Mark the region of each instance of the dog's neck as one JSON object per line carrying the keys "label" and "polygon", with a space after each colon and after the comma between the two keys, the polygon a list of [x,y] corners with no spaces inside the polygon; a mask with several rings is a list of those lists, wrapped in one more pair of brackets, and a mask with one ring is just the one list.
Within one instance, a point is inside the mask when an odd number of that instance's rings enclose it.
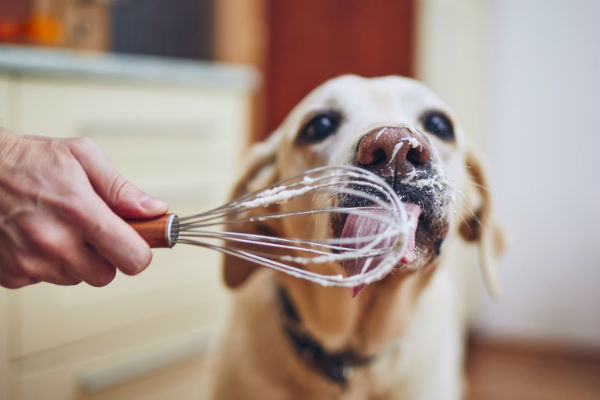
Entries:
{"label": "dog's neck", "polygon": [[379,282],[370,285],[354,299],[348,289],[326,288],[306,282],[283,278],[280,283],[303,331],[326,351],[333,354],[352,352],[362,358],[368,359],[376,356],[382,351],[400,338],[409,320],[419,295],[426,286],[436,268],[432,265],[416,271],[399,271]]}
{"label": "dog's neck", "polygon": [[328,351],[314,338],[303,329],[302,322],[296,310],[285,289],[279,287],[277,291],[277,298],[278,306],[281,316],[283,329],[297,356],[302,362],[324,377],[345,388],[347,385],[350,375],[356,367],[360,367],[368,364],[375,358],[363,356],[352,350],[347,350],[335,352]]}

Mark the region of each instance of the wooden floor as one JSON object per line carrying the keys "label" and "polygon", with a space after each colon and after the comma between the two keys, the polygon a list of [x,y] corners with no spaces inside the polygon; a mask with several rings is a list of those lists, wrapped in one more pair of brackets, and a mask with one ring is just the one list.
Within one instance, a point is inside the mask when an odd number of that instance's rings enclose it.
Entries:
{"label": "wooden floor", "polygon": [[[511,343],[486,340],[472,340],[469,346],[467,367],[469,390],[468,400],[600,400],[600,352],[579,351],[571,351],[550,346],[542,346],[529,343]],[[78,400],[148,400],[206,398],[204,394],[209,364],[205,361],[198,360],[110,389],[94,395],[82,396]]]}
{"label": "wooden floor", "polygon": [[547,345],[538,345],[492,341],[473,340],[470,345],[467,367],[469,378],[469,400],[560,400],[564,399],[575,400],[600,400],[600,352],[560,349]]}

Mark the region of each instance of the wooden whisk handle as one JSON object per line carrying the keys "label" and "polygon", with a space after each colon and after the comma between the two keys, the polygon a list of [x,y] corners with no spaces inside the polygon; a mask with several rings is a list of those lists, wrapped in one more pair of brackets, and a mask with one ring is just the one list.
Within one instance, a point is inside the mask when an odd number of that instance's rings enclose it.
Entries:
{"label": "wooden whisk handle", "polygon": [[130,219],[125,221],[148,243],[148,245],[153,248],[158,248],[173,247],[177,242],[179,231],[179,219],[176,214],[170,213],[158,217],[146,219]]}

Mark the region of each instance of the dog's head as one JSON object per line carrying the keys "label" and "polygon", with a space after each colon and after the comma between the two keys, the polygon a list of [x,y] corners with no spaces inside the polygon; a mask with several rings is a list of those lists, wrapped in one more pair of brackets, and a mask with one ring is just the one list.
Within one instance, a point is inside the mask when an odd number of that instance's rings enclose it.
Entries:
{"label": "dog's head", "polygon": [[[449,232],[457,230],[466,240],[482,242],[487,286],[496,291],[494,277],[489,269],[491,241],[485,237],[489,219],[489,196],[485,189],[486,183],[478,161],[466,147],[462,129],[452,111],[435,94],[414,80],[398,77],[388,77],[368,79],[352,76],[344,76],[327,82],[310,93],[289,115],[276,132],[265,142],[257,145],[252,149],[248,164],[233,193],[233,198],[261,188],[275,181],[298,175],[315,167],[333,165],[349,165],[361,167],[377,174],[386,180],[405,203],[407,212],[419,220],[411,235],[414,243],[402,260],[408,268],[416,269],[423,268],[435,262],[442,252],[442,245]],[[225,280],[231,287],[242,283],[256,267],[243,261],[225,258]],[[285,227],[258,223],[242,228],[247,231],[286,236]],[[475,212],[464,198],[465,183],[473,182],[480,193],[480,204]],[[351,198],[344,205],[353,206]]]}

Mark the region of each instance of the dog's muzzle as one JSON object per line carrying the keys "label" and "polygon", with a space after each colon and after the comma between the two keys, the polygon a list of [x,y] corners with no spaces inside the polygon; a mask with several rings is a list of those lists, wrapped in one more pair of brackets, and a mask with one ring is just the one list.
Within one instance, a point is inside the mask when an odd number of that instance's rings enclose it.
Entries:
{"label": "dog's muzzle", "polygon": [[[405,206],[409,220],[418,221],[411,230],[406,253],[400,263],[402,265],[423,264],[439,253],[439,245],[447,233],[446,209],[450,198],[445,175],[434,159],[432,145],[427,137],[417,129],[409,126],[386,126],[374,129],[363,135],[357,143],[353,163],[380,176],[396,191]],[[342,234],[346,236],[356,234],[352,229],[352,221],[346,220]],[[377,226],[366,226],[361,220],[354,223],[362,230],[370,232],[377,230]],[[366,204],[355,204],[348,198],[341,202],[346,206],[363,206]]]}

